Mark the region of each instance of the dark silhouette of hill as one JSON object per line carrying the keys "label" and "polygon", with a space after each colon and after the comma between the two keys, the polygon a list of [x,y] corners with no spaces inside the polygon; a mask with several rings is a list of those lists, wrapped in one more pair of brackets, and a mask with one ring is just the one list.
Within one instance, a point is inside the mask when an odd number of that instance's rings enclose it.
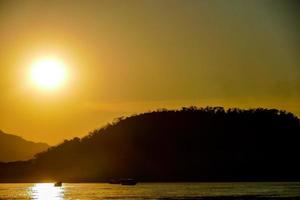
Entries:
{"label": "dark silhouette of hill", "polygon": [[26,140],[18,136],[4,133],[0,129],[0,161],[5,162],[15,161],[22,160],[28,160],[33,158],[35,154],[36,154],[43,151],[50,147],[46,144],[44,143],[37,143],[29,141]]}
{"label": "dark silhouette of hill", "polygon": [[231,109],[225,110],[221,107],[213,107],[201,108],[192,107],[179,110],[160,110],[118,119],[113,123],[92,132],[85,137],[66,140],[61,144],[36,155],[34,160],[23,162],[0,164],[0,181],[32,181],[57,180],[74,182],[79,181],[102,181],[119,178],[134,178],[143,181],[249,181],[300,180],[299,163],[300,120],[291,113],[274,109],[264,109],[260,108],[247,110],[237,109]]}

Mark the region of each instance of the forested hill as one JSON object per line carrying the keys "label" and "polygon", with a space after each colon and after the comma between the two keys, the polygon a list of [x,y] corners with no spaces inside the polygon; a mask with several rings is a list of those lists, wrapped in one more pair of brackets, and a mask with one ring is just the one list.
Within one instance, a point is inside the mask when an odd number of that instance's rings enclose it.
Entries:
{"label": "forested hill", "polygon": [[32,181],[51,180],[74,181],[103,181],[113,178],[136,178],[143,181],[228,181],[237,180],[241,181],[252,180],[300,180],[299,150],[300,128],[299,118],[290,113],[273,109],[264,109],[260,108],[248,110],[234,109],[225,110],[220,107],[213,107],[201,108],[192,107],[179,110],[161,110],[118,119],[113,123],[92,132],[82,139],[74,138],[37,155],[35,159],[27,162],[13,163],[0,166],[0,181],[12,180],[12,175],[16,178],[12,181]]}
{"label": "forested hill", "polygon": [[35,154],[46,150],[49,146],[45,143],[37,143],[30,141],[28,141],[18,136],[5,133],[4,132],[0,130],[0,162],[6,162],[22,160],[27,160],[33,158]]}

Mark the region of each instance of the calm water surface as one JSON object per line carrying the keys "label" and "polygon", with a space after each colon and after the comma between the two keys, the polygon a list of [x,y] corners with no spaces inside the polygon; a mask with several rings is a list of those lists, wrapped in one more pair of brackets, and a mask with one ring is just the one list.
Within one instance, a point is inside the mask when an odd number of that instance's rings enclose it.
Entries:
{"label": "calm water surface", "polygon": [[54,187],[52,183],[43,183],[39,184],[0,184],[0,199],[25,199],[48,200],[71,200],[80,199],[84,200],[91,199],[151,199],[200,199],[219,200],[224,199],[228,200],[232,199],[236,200],[269,199],[300,200],[300,183],[140,183],[135,186],[124,186],[101,183],[85,184],[65,184],[61,187]]}

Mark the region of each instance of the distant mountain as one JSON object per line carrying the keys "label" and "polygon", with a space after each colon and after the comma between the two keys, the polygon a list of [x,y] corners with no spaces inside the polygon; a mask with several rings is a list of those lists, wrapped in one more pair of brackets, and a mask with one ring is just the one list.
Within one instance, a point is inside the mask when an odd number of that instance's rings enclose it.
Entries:
{"label": "distant mountain", "polygon": [[274,109],[261,109],[263,108],[245,110],[239,109],[231,109],[225,110],[221,107],[213,107],[201,108],[191,107],[178,110],[162,110],[141,114],[119,119],[113,123],[96,130],[85,137],[72,139],[38,154],[31,161],[0,164],[0,181],[7,182],[58,180],[74,182],[79,181],[102,181],[121,178],[135,178],[141,181],[272,181],[300,180],[299,144],[300,138],[300,120],[291,113]]}
{"label": "distant mountain", "polygon": [[42,143],[37,143],[29,141],[26,140],[18,136],[13,135],[4,133],[0,129],[0,162],[7,162],[23,160],[28,160],[33,158],[35,154],[36,154],[45,150],[49,148],[48,144]]}

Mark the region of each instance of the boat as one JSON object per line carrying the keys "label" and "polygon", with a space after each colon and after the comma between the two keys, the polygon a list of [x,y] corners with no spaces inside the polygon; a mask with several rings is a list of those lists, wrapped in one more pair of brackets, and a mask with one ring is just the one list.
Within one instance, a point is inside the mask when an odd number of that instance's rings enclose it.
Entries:
{"label": "boat", "polygon": [[62,182],[57,182],[53,185],[56,187],[61,187],[62,186]]}
{"label": "boat", "polygon": [[119,179],[110,179],[109,182],[111,184],[120,184],[121,183]]}
{"label": "boat", "polygon": [[131,185],[132,186],[137,184],[137,180],[133,179],[121,179],[120,181],[121,185]]}

